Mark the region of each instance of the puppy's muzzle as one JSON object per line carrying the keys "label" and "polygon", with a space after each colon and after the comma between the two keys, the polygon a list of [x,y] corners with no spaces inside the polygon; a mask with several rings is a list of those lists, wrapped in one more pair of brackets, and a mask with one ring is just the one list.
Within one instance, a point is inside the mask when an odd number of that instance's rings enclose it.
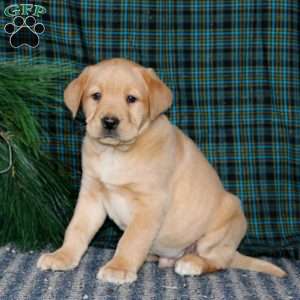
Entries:
{"label": "puppy's muzzle", "polygon": [[111,116],[106,116],[102,118],[101,121],[103,128],[108,131],[112,131],[116,129],[117,129],[118,125],[119,125],[120,121],[118,118]]}

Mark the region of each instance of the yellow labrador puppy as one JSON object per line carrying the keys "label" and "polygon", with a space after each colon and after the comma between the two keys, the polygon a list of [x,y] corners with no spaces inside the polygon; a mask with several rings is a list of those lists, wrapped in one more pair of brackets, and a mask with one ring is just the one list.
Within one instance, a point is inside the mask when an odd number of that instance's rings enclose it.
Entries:
{"label": "yellow labrador puppy", "polygon": [[176,127],[172,125],[162,113],[172,104],[172,92],[156,75],[152,69],[148,69],[124,59],[111,59],[85,68],[81,75],[69,84],[65,91],[65,102],[74,117],[81,104],[85,114],[87,126],[82,149],[82,167],[83,171],[80,194],[74,215],[67,229],[62,247],[52,253],[42,255],[38,262],[38,267],[44,270],[68,270],[77,267],[90,242],[108,215],[125,232],[119,242],[114,256],[105,266],[101,267],[97,276],[101,280],[120,284],[132,282],[137,279],[137,272],[146,259],[158,259],[160,267],[175,266],[175,272],[181,275],[197,275],[226,268],[238,268],[264,272],[281,277],[285,275],[284,271],[268,262],[244,256],[236,250],[247,229],[246,221],[238,198],[224,189],[217,174],[193,142]]}

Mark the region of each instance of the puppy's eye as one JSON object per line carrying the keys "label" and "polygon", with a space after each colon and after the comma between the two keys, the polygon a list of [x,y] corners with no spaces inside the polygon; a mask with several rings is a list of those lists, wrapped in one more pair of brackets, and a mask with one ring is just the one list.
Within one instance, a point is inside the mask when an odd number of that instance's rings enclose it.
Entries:
{"label": "puppy's eye", "polygon": [[133,103],[137,101],[138,100],[137,97],[136,97],[132,95],[128,95],[127,98],[127,102],[129,103]]}
{"label": "puppy's eye", "polygon": [[100,92],[95,92],[97,93],[92,94],[92,98],[96,101],[99,101],[101,99],[101,95],[102,96]]}

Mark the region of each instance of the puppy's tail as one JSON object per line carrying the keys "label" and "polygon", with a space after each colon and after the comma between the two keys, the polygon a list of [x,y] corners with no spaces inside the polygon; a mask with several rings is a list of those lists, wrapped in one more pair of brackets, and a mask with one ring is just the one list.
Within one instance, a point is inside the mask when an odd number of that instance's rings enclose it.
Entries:
{"label": "puppy's tail", "polygon": [[230,267],[233,268],[249,270],[266,273],[279,277],[283,277],[287,275],[287,273],[280,268],[269,262],[259,259],[243,255],[236,251],[232,261],[231,262]]}

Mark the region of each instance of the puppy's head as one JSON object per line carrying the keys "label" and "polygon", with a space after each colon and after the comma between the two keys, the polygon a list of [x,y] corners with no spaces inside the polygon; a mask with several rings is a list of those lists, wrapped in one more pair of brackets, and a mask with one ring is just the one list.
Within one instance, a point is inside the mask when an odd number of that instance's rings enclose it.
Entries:
{"label": "puppy's head", "polygon": [[77,79],[72,81],[67,87],[64,94],[64,100],[66,105],[75,117],[81,104],[85,114],[87,126],[87,134],[91,137],[97,139],[101,143],[110,145],[129,144],[134,142],[142,130],[150,124],[160,114],[171,106],[172,100],[172,94],[170,90],[157,76],[152,69],[146,69],[139,65],[124,59],[111,59],[92,66],[86,67]]}

